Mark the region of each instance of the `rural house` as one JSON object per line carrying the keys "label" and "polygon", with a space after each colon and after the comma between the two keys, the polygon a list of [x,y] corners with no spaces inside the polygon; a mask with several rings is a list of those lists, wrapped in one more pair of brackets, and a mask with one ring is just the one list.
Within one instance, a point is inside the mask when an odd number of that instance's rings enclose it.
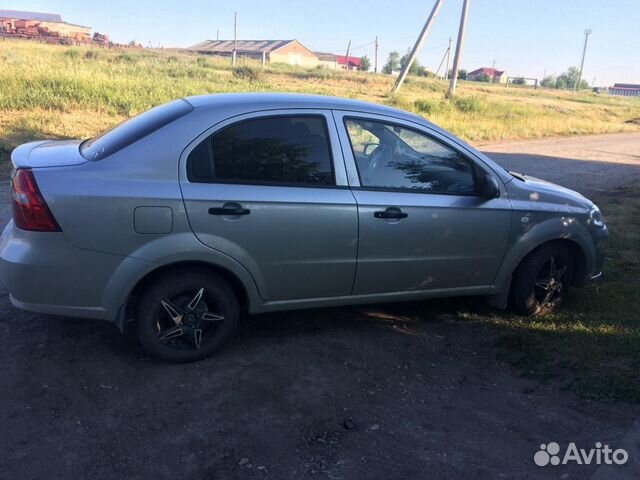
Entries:
{"label": "rural house", "polygon": [[609,88],[609,93],[613,95],[628,96],[640,96],[640,84],[635,84],[615,83],[614,86]]}
{"label": "rural house", "polygon": [[323,67],[329,69],[335,70],[339,69],[337,60],[336,55],[331,53],[317,52],[313,52],[318,58],[318,64]]}
{"label": "rural house", "polygon": [[57,14],[33,12],[8,10],[0,10],[0,32],[4,35],[8,35],[25,38],[39,37],[54,38],[62,39],[63,38],[81,42],[87,42],[91,40],[91,27],[68,23],[63,21],[61,16]]}
{"label": "rural house", "polygon": [[345,56],[336,55],[336,58],[339,68],[349,70],[358,70],[361,65],[361,58],[357,57],[349,56],[348,58]]}
{"label": "rural house", "polygon": [[508,77],[505,71],[501,71],[494,68],[483,67],[470,72],[467,75],[467,80],[474,81],[482,81],[485,76],[489,77],[490,81],[493,83],[499,83],[503,84],[507,82]]}
{"label": "rural house", "polygon": [[250,58],[258,60],[264,63],[284,63],[292,65],[297,65],[305,67],[314,67],[319,64],[319,60],[317,56],[305,47],[299,41],[295,40],[238,40],[235,42],[232,40],[207,40],[192,46],[187,49],[193,51],[203,54],[231,57],[234,50],[234,42],[236,45],[236,54],[237,58]]}

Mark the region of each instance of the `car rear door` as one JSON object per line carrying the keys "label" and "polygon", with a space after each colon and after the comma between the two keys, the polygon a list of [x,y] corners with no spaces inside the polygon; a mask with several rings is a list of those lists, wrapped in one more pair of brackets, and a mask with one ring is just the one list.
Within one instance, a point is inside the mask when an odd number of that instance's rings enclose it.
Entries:
{"label": "car rear door", "polygon": [[195,234],[201,242],[234,258],[247,268],[255,280],[261,296],[268,301],[278,301],[350,295],[354,279],[357,247],[357,209],[354,197],[347,185],[346,172],[331,111],[294,109],[256,113],[235,117],[216,126],[198,137],[183,153],[181,163],[181,185],[188,219]]}
{"label": "car rear door", "polygon": [[502,194],[499,198],[483,199],[476,192],[476,175],[490,170],[452,144],[439,133],[408,121],[382,116],[335,111],[334,115],[342,143],[350,183],[358,204],[359,228],[358,266],[353,295],[416,291],[460,291],[465,293],[482,292],[492,283],[504,254],[511,222],[511,207],[502,183],[498,180]]}

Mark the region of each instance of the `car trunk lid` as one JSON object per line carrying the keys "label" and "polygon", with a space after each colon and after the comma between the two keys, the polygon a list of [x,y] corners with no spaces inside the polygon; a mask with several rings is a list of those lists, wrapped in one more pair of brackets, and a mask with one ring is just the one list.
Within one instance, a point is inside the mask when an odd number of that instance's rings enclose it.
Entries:
{"label": "car trunk lid", "polygon": [[63,141],[41,141],[31,142],[21,145],[12,151],[11,158],[14,168],[35,168],[79,165],[88,161],[80,154],[79,147],[82,142],[81,140],[65,140]]}

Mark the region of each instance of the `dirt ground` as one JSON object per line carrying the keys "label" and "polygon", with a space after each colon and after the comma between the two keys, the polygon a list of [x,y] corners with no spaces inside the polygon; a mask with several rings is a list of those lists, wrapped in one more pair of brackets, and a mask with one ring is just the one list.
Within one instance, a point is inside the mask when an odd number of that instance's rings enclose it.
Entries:
{"label": "dirt ground", "polygon": [[[0,367],[0,478],[171,478],[378,479],[403,478],[589,478],[597,467],[580,465],[537,467],[532,460],[542,442],[574,443],[590,449],[596,441],[615,446],[628,436],[640,411],[639,406],[588,402],[560,389],[553,382],[539,383],[519,377],[499,360],[493,335],[480,323],[456,320],[455,312],[461,303],[481,310],[486,308],[481,300],[466,299],[281,313],[249,317],[243,322],[237,340],[212,359],[188,365],[169,365],[149,358],[133,338],[121,335],[116,327],[104,322],[54,317],[19,311],[10,305],[6,288],[0,285]],[[575,173],[591,165],[609,165],[603,189],[629,181],[629,161],[608,163],[607,154],[579,154],[585,143],[574,138],[574,150],[563,144],[564,158],[556,158],[537,143],[489,146],[498,162],[519,164],[521,170],[552,180],[556,176],[575,189]],[[0,183],[0,222],[4,224],[9,218],[7,182]],[[613,470],[614,474],[640,474],[633,462]],[[603,175],[588,176],[587,189],[598,188]],[[544,167],[529,161],[538,156],[546,156]],[[635,152],[640,151],[640,136],[635,137]]]}

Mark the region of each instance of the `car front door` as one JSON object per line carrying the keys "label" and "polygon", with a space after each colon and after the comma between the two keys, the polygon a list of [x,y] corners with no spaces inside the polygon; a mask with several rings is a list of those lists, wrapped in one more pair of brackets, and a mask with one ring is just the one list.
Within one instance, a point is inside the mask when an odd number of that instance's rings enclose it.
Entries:
{"label": "car front door", "polygon": [[342,142],[350,183],[358,205],[359,232],[358,265],[353,295],[415,291],[440,291],[468,293],[481,293],[492,283],[504,255],[510,227],[511,207],[502,184],[498,179],[501,194],[498,198],[484,199],[479,193],[479,178],[491,173],[489,168],[454,146],[443,135],[417,124],[387,117],[334,112]]}
{"label": "car front door", "polygon": [[273,111],[236,117],[199,136],[184,152],[181,163],[181,184],[188,220],[195,234],[201,242],[234,258],[246,267],[256,281],[261,296],[268,301],[278,301],[350,295],[354,279],[357,247],[357,209],[353,195],[347,186],[346,173],[333,118],[330,111],[296,109],[291,111]]}

